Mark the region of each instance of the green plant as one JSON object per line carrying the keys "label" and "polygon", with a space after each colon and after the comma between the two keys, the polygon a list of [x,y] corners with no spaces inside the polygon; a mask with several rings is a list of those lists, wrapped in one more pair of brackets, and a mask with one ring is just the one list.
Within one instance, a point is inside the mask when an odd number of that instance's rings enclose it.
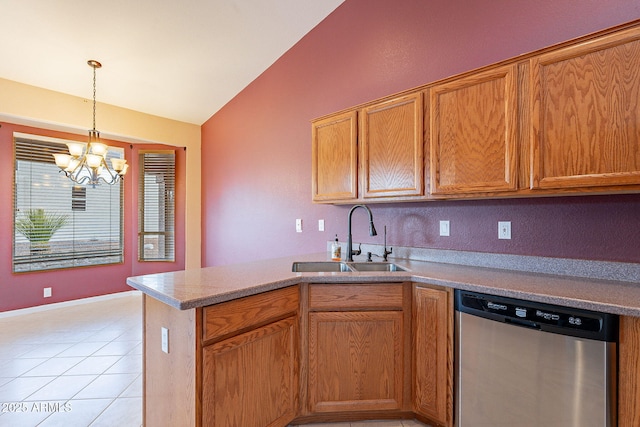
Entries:
{"label": "green plant", "polygon": [[30,209],[20,218],[15,222],[16,230],[26,237],[32,244],[47,244],[54,234],[68,222],[68,215],[52,213],[48,213],[43,209],[39,208],[37,209]]}

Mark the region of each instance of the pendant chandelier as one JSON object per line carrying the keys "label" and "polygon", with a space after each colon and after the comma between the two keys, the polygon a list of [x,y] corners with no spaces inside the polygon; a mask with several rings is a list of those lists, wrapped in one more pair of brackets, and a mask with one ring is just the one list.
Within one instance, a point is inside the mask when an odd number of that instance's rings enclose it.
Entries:
{"label": "pendant chandelier", "polygon": [[101,63],[95,60],[89,60],[87,64],[93,68],[93,129],[89,131],[89,143],[67,143],[69,154],[54,154],[56,164],[65,175],[73,182],[81,185],[88,184],[94,187],[102,183],[112,185],[121,181],[129,168],[125,158],[109,158],[111,165],[107,162],[108,146],[100,142],[99,133],[96,129],[96,69],[102,67]]}

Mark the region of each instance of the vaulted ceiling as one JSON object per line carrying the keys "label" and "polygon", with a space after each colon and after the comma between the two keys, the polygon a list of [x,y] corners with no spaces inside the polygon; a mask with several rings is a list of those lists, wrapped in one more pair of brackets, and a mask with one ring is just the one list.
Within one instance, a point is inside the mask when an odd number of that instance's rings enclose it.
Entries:
{"label": "vaulted ceiling", "polygon": [[205,121],[257,77],[344,1],[342,0],[9,0],[2,0],[0,16],[0,77],[89,99],[92,95],[92,69],[85,63],[90,59],[99,60],[103,66],[97,72],[97,101],[189,123],[201,124]]}

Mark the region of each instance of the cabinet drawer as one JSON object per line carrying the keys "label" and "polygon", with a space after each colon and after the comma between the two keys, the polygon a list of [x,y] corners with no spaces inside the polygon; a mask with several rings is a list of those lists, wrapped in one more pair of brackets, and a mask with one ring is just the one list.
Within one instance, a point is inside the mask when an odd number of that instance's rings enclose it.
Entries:
{"label": "cabinet drawer", "polygon": [[403,283],[375,283],[373,284],[312,284],[309,288],[309,306],[312,311],[324,311],[354,309],[399,310],[403,309]]}
{"label": "cabinet drawer", "polygon": [[248,297],[203,308],[203,340],[205,341],[217,338],[255,326],[270,322],[296,312],[299,307],[299,286],[294,286]]}

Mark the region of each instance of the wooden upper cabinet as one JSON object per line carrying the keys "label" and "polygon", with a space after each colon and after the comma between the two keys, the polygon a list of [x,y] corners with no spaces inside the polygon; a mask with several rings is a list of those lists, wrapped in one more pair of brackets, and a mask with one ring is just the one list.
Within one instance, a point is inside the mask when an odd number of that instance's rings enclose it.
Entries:
{"label": "wooden upper cabinet", "polygon": [[430,190],[432,194],[461,194],[511,191],[517,189],[517,141],[518,117],[517,66],[514,64],[482,72],[434,86],[430,90]]}
{"label": "wooden upper cabinet", "polygon": [[362,109],[360,118],[361,124],[360,153],[361,157],[360,168],[362,179],[362,198],[371,198],[401,196],[420,196],[424,194],[423,114],[422,92],[412,94],[374,104]]}
{"label": "wooden upper cabinet", "polygon": [[357,199],[357,111],[350,111],[312,122],[312,181],[313,201],[321,202]]}
{"label": "wooden upper cabinet", "polygon": [[579,44],[540,55],[531,59],[532,151],[532,168],[531,189],[553,189],[595,187],[640,184],[640,28],[631,28]]}
{"label": "wooden upper cabinet", "polygon": [[396,95],[370,102],[313,122],[313,201],[328,203],[381,202],[475,197],[502,197],[619,191],[640,192],[640,21],[525,55]]}

